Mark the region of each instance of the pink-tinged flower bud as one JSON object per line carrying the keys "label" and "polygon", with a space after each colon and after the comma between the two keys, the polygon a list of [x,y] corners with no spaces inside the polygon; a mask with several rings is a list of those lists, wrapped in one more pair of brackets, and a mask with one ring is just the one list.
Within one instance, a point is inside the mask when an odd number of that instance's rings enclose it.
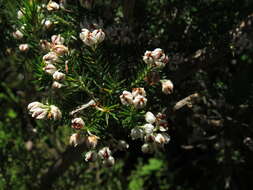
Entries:
{"label": "pink-tinged flower bud", "polygon": [[20,30],[18,30],[12,33],[12,34],[15,39],[22,39],[24,35],[23,34]]}
{"label": "pink-tinged flower bud", "polygon": [[146,93],[144,88],[134,88],[133,87],[132,92],[133,97],[135,97],[139,95],[143,96],[144,98],[146,95]]}
{"label": "pink-tinged flower bud", "polygon": [[82,31],[79,35],[80,38],[83,42],[84,43],[88,46],[92,46],[96,44],[96,40],[92,34],[88,29],[82,29]]}
{"label": "pink-tinged flower bud", "polygon": [[29,110],[39,107],[43,106],[45,104],[43,104],[39,102],[33,102],[27,105],[29,106],[27,106],[28,110]]}
{"label": "pink-tinged flower bud", "polygon": [[102,42],[103,40],[104,42],[105,34],[102,30],[103,29],[97,29],[93,31],[92,34],[93,38],[95,38],[96,42],[96,44],[98,44]]}
{"label": "pink-tinged flower bud", "polygon": [[18,19],[22,19],[24,16],[23,12],[20,10],[17,12],[17,17]]}
{"label": "pink-tinged flower bud", "polygon": [[97,136],[95,135],[91,135],[87,137],[86,140],[86,146],[89,148],[95,148],[97,145],[99,139],[101,139]]}
{"label": "pink-tinged flower bud", "polygon": [[149,124],[153,124],[156,120],[156,118],[152,112],[148,112],[145,114],[145,118],[146,122],[151,123]]}
{"label": "pink-tinged flower bud", "polygon": [[56,80],[64,80],[65,78],[65,74],[61,72],[57,71],[53,74],[53,79]]}
{"label": "pink-tinged flower bud", "polygon": [[147,100],[144,96],[138,95],[134,98],[133,103],[133,104],[136,109],[140,109],[146,106]]}
{"label": "pink-tinged flower bud", "polygon": [[27,44],[20,44],[19,46],[19,50],[23,52],[25,52],[29,50],[29,45]]}
{"label": "pink-tinged flower bud", "polygon": [[156,134],[155,138],[155,142],[162,145],[165,144],[167,144],[170,140],[170,136],[165,133],[160,133]]}
{"label": "pink-tinged flower bud", "polygon": [[88,151],[85,155],[85,160],[86,162],[90,161],[93,162],[97,160],[97,153],[94,151]]}
{"label": "pink-tinged flower bud", "polygon": [[57,70],[57,68],[52,64],[47,64],[43,69],[45,72],[51,75],[53,75]]}
{"label": "pink-tinged flower bud", "polygon": [[132,129],[131,130],[131,134],[130,135],[133,140],[140,138],[143,138],[144,134],[144,132],[141,128],[137,127],[136,127]]}
{"label": "pink-tinged flower bud", "polygon": [[53,105],[50,106],[50,112],[49,110],[48,117],[49,119],[53,118],[55,120],[61,119],[62,115],[62,114],[59,108]]}
{"label": "pink-tinged flower bud", "polygon": [[100,151],[99,149],[98,155],[99,155],[101,159],[105,159],[105,160],[109,158],[111,155],[111,149],[110,151],[109,147],[106,147],[102,148]]}
{"label": "pink-tinged flower bud", "polygon": [[162,84],[162,92],[166,94],[171,94],[173,91],[173,87],[174,87],[172,82],[169,80],[160,80],[160,81]]}
{"label": "pink-tinged flower bud", "polygon": [[50,64],[51,62],[51,64],[55,63],[58,59],[58,55],[54,52],[51,52],[47,53],[47,54],[43,56],[43,60],[44,60],[46,64]]}
{"label": "pink-tinged flower bud", "polygon": [[63,45],[63,44],[65,40],[63,37],[62,38],[60,34],[56,35],[51,36],[51,40],[54,45]]}
{"label": "pink-tinged flower bud", "polygon": [[152,124],[146,124],[143,126],[141,127],[143,128],[145,133],[148,134],[149,134],[153,133],[154,127]]}
{"label": "pink-tinged flower bud", "polygon": [[46,40],[40,40],[40,45],[43,50],[50,50],[51,46],[51,43]]}
{"label": "pink-tinged flower bud", "polygon": [[104,165],[108,167],[110,167],[114,165],[115,164],[115,160],[114,157],[110,156],[109,155],[108,159],[103,160],[102,164],[103,162],[103,166]]}
{"label": "pink-tinged flower bud", "polygon": [[63,55],[67,53],[68,51],[68,47],[67,47],[63,45],[55,45],[52,47],[52,51],[59,55]]}
{"label": "pink-tinged flower bud", "polygon": [[84,127],[84,122],[82,118],[75,118],[73,119],[72,119],[71,123],[72,123],[71,127],[74,129],[78,129],[78,130]]}
{"label": "pink-tinged flower bud", "polygon": [[152,52],[150,51],[146,51],[143,57],[143,60],[146,64],[150,65],[154,65],[154,60],[152,56]]}
{"label": "pink-tinged flower bud", "polygon": [[142,145],[141,149],[143,153],[153,153],[154,149],[153,149],[152,145],[151,145],[147,143],[146,143]]}
{"label": "pink-tinged flower bud", "polygon": [[43,20],[42,23],[44,25],[45,29],[49,29],[53,26],[53,22],[49,20]]}
{"label": "pink-tinged flower bud", "polygon": [[49,1],[49,3],[47,5],[47,10],[50,11],[55,11],[59,9],[60,8],[59,4],[53,1]]}
{"label": "pink-tinged flower bud", "polygon": [[122,95],[120,95],[120,99],[122,104],[125,105],[129,105],[133,103],[133,98],[132,93],[131,93],[127,91],[123,91]]}
{"label": "pink-tinged flower bud", "polygon": [[62,88],[63,85],[60,83],[56,81],[54,81],[52,85],[52,89],[53,88],[57,89]]}
{"label": "pink-tinged flower bud", "polygon": [[123,140],[119,140],[117,148],[122,151],[128,149],[129,148],[129,144],[127,143],[125,143],[127,142]]}
{"label": "pink-tinged flower bud", "polygon": [[34,117],[36,119],[46,119],[48,113],[48,109],[38,107],[38,108],[33,109],[33,112],[30,113],[32,113],[32,117]]}
{"label": "pink-tinged flower bud", "polygon": [[83,143],[84,139],[85,138],[81,137],[82,136],[78,133],[75,133],[71,135],[69,141],[69,143],[75,147],[80,144]]}

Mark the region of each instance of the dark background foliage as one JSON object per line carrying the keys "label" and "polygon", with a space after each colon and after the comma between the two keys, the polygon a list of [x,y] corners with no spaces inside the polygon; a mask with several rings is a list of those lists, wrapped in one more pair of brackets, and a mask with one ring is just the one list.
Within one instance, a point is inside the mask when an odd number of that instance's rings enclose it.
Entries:
{"label": "dark background foliage", "polygon": [[[222,189],[243,190],[252,189],[253,163],[253,142],[251,138],[253,133],[252,107],[253,99],[253,65],[252,60],[253,46],[253,2],[249,0],[194,0],[130,0],[86,1],[89,8],[81,7],[79,1],[67,1],[66,8],[76,10],[72,14],[76,25],[65,25],[46,34],[42,33],[41,39],[56,33],[64,33],[67,37],[66,31],[71,28],[94,27],[91,23],[95,22],[106,31],[106,41],[103,46],[106,58],[116,65],[113,70],[120,75],[119,80],[134,78],[139,67],[139,63],[144,52],[160,46],[169,56],[170,61],[163,71],[163,76],[167,76],[174,82],[175,88],[173,95],[167,96],[159,92],[150,104],[156,112],[165,105],[169,116],[171,140],[164,150],[153,155],[143,155],[140,150],[141,142],[135,141],[130,141],[130,149],[126,152],[120,152],[115,155],[117,161],[114,167],[106,168],[96,164],[87,164],[83,158],[74,159],[67,157],[70,162],[65,172],[57,171],[48,177],[48,172],[58,159],[68,155],[72,150],[67,146],[70,130],[68,126],[54,127],[53,123],[35,122],[27,113],[26,107],[28,103],[43,95],[47,89],[40,89],[40,84],[46,84],[46,81],[35,82],[32,70],[29,65],[38,60],[36,45],[33,50],[25,55],[18,51],[18,43],[11,35],[17,24],[16,14],[18,7],[24,5],[19,1],[0,0],[0,106],[0,189],[7,189],[73,189],[154,189],[201,190],[206,189],[215,190]],[[180,100],[194,93],[199,93],[198,97],[191,107],[185,106],[177,111],[173,110],[173,106]],[[130,139],[127,133],[110,129],[115,133]],[[36,41],[36,35],[31,31],[29,38]],[[65,105],[68,110],[68,101],[74,102],[66,99]],[[59,17],[66,18],[66,15],[59,13]],[[79,48],[78,44],[73,43],[72,47]],[[36,24],[30,28],[36,30]],[[151,86],[151,91],[158,89]],[[84,101],[85,97],[77,100]],[[80,154],[72,154],[76,157]]]}

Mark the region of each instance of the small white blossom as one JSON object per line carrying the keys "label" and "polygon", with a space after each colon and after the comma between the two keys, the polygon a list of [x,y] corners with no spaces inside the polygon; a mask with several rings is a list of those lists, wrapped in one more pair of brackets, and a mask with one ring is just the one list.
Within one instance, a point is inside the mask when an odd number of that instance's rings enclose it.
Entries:
{"label": "small white blossom", "polygon": [[88,151],[85,155],[85,160],[86,162],[90,161],[93,162],[97,160],[97,153],[94,151]]}
{"label": "small white blossom", "polygon": [[133,103],[133,104],[136,109],[140,109],[146,106],[147,100],[144,96],[138,95],[134,98]]}
{"label": "small white blossom", "polygon": [[47,5],[47,10],[50,11],[54,11],[59,9],[60,8],[59,4],[55,2],[50,0],[48,4]]}
{"label": "small white blossom", "polygon": [[55,45],[52,47],[52,51],[56,53],[58,55],[63,55],[67,53],[68,51],[68,47],[67,47],[63,45]]}
{"label": "small white blossom", "polygon": [[141,149],[143,153],[152,153],[153,152],[153,148],[150,144],[146,143],[142,145]]}
{"label": "small white blossom", "polygon": [[63,45],[65,40],[60,34],[56,35],[51,36],[51,41],[53,45]]}
{"label": "small white blossom", "polygon": [[54,52],[51,52],[47,53],[47,54],[43,56],[43,60],[44,60],[46,64],[50,64],[51,62],[51,64],[55,63],[58,59],[58,55]]}
{"label": "small white blossom", "polygon": [[152,56],[152,52],[150,51],[146,51],[143,57],[143,60],[146,64],[151,65],[154,63],[154,60]]}
{"label": "small white blossom", "polygon": [[114,157],[110,156],[109,155],[108,159],[103,160],[103,162],[102,163],[106,166],[110,167],[114,165],[115,164],[115,160]]}
{"label": "small white blossom", "polygon": [[109,147],[106,147],[102,148],[100,151],[99,149],[98,155],[99,155],[101,159],[105,159],[105,160],[109,158],[111,155],[111,149],[110,151]]}
{"label": "small white blossom", "polygon": [[131,105],[133,102],[133,97],[132,93],[131,93],[127,91],[123,91],[122,95],[120,95],[120,99],[122,104],[125,105]]}
{"label": "small white blossom", "polygon": [[29,45],[27,44],[20,44],[19,46],[19,50],[23,52],[25,52],[29,50]]}
{"label": "small white blossom", "polygon": [[156,119],[156,118],[152,112],[148,112],[145,114],[145,118],[146,122],[150,123],[151,124],[155,123]]}
{"label": "small white blossom", "polygon": [[83,137],[80,137],[82,136],[78,133],[75,133],[71,135],[69,141],[69,143],[75,147],[80,144],[84,141]]}
{"label": "small white blossom", "polygon": [[154,128],[155,127],[151,124],[145,124],[143,127],[145,133],[147,134],[151,134],[153,132]]}
{"label": "small white blossom", "polygon": [[[47,64],[43,69],[45,72],[51,75],[53,75],[57,70],[57,68],[52,64]],[[53,85],[57,85],[55,84],[53,83]]]}
{"label": "small white blossom", "polygon": [[89,135],[86,139],[86,146],[89,148],[95,148],[97,146],[98,142],[98,141],[100,138],[98,136],[94,135]]}
{"label": "small white blossom", "polygon": [[53,74],[53,79],[56,80],[64,80],[65,78],[65,74],[61,72],[57,71]]}
{"label": "small white blossom", "polygon": [[84,127],[84,122],[82,118],[76,118],[72,119],[71,123],[72,123],[71,127],[74,129],[80,129]]}
{"label": "small white blossom", "polygon": [[43,104],[39,102],[33,102],[27,105],[29,106],[27,106],[28,110],[30,110],[34,108],[43,106],[45,104]]}
{"label": "small white blossom", "polygon": [[168,56],[165,55],[162,49],[158,48],[156,48],[156,49],[151,52],[152,51],[146,51],[143,57],[143,61],[147,64],[154,67],[161,68],[162,68],[167,64],[168,60]]}
{"label": "small white blossom", "polygon": [[22,39],[24,35],[23,34],[20,30],[16,30],[16,31],[12,33],[13,37],[16,39]]}
{"label": "small white blossom", "polygon": [[62,115],[62,114],[59,108],[53,105],[50,106],[50,111],[48,115],[48,118],[53,118],[54,120],[61,119]]}
{"label": "small white blossom", "polygon": [[57,89],[62,88],[63,85],[60,83],[56,81],[54,81],[52,85],[52,87]]}
{"label": "small white blossom", "polygon": [[92,32],[92,36],[95,38],[96,42],[96,44],[98,44],[104,41],[105,35],[105,33],[101,30],[103,29],[97,29]]}
{"label": "small white blossom", "polygon": [[52,27],[53,23],[51,20],[44,20],[43,18],[42,23],[44,25],[45,29],[50,29]]}
{"label": "small white blossom", "polygon": [[22,11],[20,9],[17,13],[17,18],[20,19],[24,17],[24,15]]}
{"label": "small white blossom", "polygon": [[146,95],[146,93],[144,88],[134,88],[133,87],[132,92],[133,97],[135,97],[139,95],[143,96],[144,98]]}
{"label": "small white blossom", "polygon": [[173,91],[173,83],[169,80],[160,80],[162,84],[162,92],[166,94],[171,94]]}
{"label": "small white blossom", "polygon": [[130,135],[133,140],[140,138],[143,138],[144,134],[144,132],[141,128],[137,127],[136,127],[132,129],[131,130],[131,134]]}
{"label": "small white blossom", "polygon": [[160,133],[156,134],[155,138],[155,142],[162,145],[165,144],[167,144],[170,140],[170,136],[165,133]]}
{"label": "small white blossom", "polygon": [[48,109],[44,108],[41,108],[39,107],[32,110],[34,111],[30,113],[32,113],[32,117],[34,117],[36,119],[46,119],[48,113]]}

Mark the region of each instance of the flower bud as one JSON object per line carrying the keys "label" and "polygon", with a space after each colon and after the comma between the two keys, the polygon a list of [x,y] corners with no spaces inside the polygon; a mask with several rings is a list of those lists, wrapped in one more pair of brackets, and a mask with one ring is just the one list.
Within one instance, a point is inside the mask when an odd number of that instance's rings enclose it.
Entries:
{"label": "flower bud", "polygon": [[170,140],[170,136],[165,133],[160,133],[156,134],[155,138],[155,142],[162,145],[165,144],[167,144]]}
{"label": "flower bud", "polygon": [[99,149],[98,155],[99,155],[101,159],[105,159],[105,160],[109,158],[111,155],[111,149],[110,151],[109,147],[106,147],[102,148],[100,151]]}
{"label": "flower bud", "polygon": [[43,22],[42,22],[44,25],[45,29],[50,29],[52,27],[53,23],[52,21],[48,20],[43,20]]}
{"label": "flower bud", "polygon": [[12,34],[15,39],[22,39],[24,35],[23,34],[20,30],[18,30],[12,33]]}
{"label": "flower bud", "polygon": [[57,107],[53,105],[51,105],[50,108],[50,112],[48,114],[48,118],[51,118],[49,119],[53,118],[54,120],[61,119],[62,115],[62,114],[58,107]]}
{"label": "flower bud", "polygon": [[63,85],[60,83],[56,81],[54,81],[52,85],[52,88],[56,88],[57,89],[62,88]]}
{"label": "flower bud", "polygon": [[97,153],[94,151],[88,151],[85,155],[85,160],[86,162],[90,161],[93,162],[97,160]]}
{"label": "flower bud", "polygon": [[46,64],[52,63],[51,64],[55,63],[58,59],[58,55],[54,52],[51,52],[47,53],[47,54],[43,56],[43,60],[45,61]]}
{"label": "flower bud", "polygon": [[166,94],[171,94],[173,91],[173,83],[169,80],[160,80],[160,81],[162,84],[162,92]]}
{"label": "flower bud", "polygon": [[48,4],[47,5],[47,10],[50,11],[54,11],[59,9],[60,8],[59,4],[55,2],[50,0]]}
{"label": "flower bud", "polygon": [[133,87],[132,92],[133,97],[135,97],[139,95],[143,96],[144,98],[146,95],[146,93],[144,88],[134,88]]}
{"label": "flower bud", "polygon": [[102,162],[105,166],[110,167],[114,165],[115,164],[115,160],[114,157],[110,156],[109,155],[108,159],[103,160],[103,162]]}
{"label": "flower bud", "polygon": [[79,133],[75,133],[71,135],[69,141],[69,143],[75,147],[83,142],[84,140]]}
{"label": "flower bud", "polygon": [[133,103],[133,98],[132,93],[131,93],[127,91],[123,91],[122,95],[120,95],[120,99],[122,104],[125,105],[129,105]]}
{"label": "flower bud", "polygon": [[57,71],[53,74],[53,79],[56,80],[64,80],[65,78],[65,74],[61,72]]}
{"label": "flower bud", "polygon": [[148,112],[145,114],[145,118],[146,122],[151,123],[149,124],[153,124],[156,120],[156,118],[152,112]]}
{"label": "flower bud", "polygon": [[36,119],[46,119],[46,117],[48,113],[48,109],[38,107],[32,110],[32,112],[30,111],[32,113],[32,117],[34,117]]}
{"label": "flower bud", "polygon": [[146,51],[143,57],[143,61],[147,64],[149,65],[153,65],[154,64],[154,60],[151,54],[153,52],[149,51]]}
{"label": "flower bud", "polygon": [[40,40],[40,45],[43,50],[50,50],[51,46],[50,42],[49,42],[46,40]]}
{"label": "flower bud", "polygon": [[59,55],[62,55],[68,52],[68,47],[67,47],[63,45],[55,45],[52,47],[52,51]]}
{"label": "flower bud", "polygon": [[18,19],[22,19],[24,16],[23,12],[20,10],[17,12],[17,17]]}
{"label": "flower bud", "polygon": [[93,39],[94,37],[96,41],[96,45],[97,44],[101,43],[104,39],[105,37],[105,33],[101,30],[103,29],[97,29],[93,31],[92,33]]}
{"label": "flower bud", "polygon": [[143,138],[144,134],[144,132],[141,128],[137,127],[136,127],[132,129],[131,130],[131,134],[130,135],[133,140],[140,138]]}
{"label": "flower bud", "polygon": [[43,106],[45,104],[43,104],[39,102],[33,102],[29,104],[28,104],[27,108],[29,109],[27,110],[31,110],[35,108]]}
{"label": "flower bud", "polygon": [[147,134],[151,134],[153,132],[154,128],[155,127],[151,124],[145,124],[143,127],[145,133]]}
{"label": "flower bud", "polygon": [[71,124],[72,122],[72,126],[70,126],[74,129],[80,129],[84,127],[84,122],[82,118],[74,118],[73,120],[72,118]]}
{"label": "flower bud", "polygon": [[63,37],[62,38],[60,34],[56,35],[51,36],[51,40],[54,45],[63,45],[63,44],[65,40]]}
{"label": "flower bud", "polygon": [[83,42],[84,43],[88,46],[94,46],[92,45],[96,44],[96,40],[92,34],[88,29],[82,29],[82,31],[79,35],[80,38]]}
{"label": "flower bud", "polygon": [[19,50],[23,52],[25,52],[29,50],[29,45],[27,44],[20,44],[19,46]]}
{"label": "flower bud", "polygon": [[142,145],[141,149],[143,153],[152,153],[153,152],[153,148],[150,144],[146,143]]}
{"label": "flower bud", "polygon": [[99,137],[95,135],[91,135],[87,137],[86,140],[86,146],[89,148],[95,148],[97,145]]}
{"label": "flower bud", "polygon": [[57,70],[57,68],[52,64],[47,64],[43,69],[45,72],[51,75],[53,75]]}
{"label": "flower bud", "polygon": [[133,104],[136,109],[140,109],[146,106],[147,100],[144,96],[138,95],[134,98],[133,103]]}

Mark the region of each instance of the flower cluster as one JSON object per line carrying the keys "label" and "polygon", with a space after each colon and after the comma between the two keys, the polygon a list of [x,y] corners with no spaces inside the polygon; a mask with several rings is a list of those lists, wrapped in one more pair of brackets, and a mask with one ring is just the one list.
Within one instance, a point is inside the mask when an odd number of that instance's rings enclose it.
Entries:
{"label": "flower cluster", "polygon": [[30,114],[36,119],[52,119],[56,120],[61,119],[62,115],[62,114],[58,107],[57,107],[53,105],[45,105],[39,102],[33,102],[29,104],[27,108],[28,108]]}
{"label": "flower cluster", "polygon": [[120,94],[120,98],[121,102],[123,105],[133,105],[136,109],[140,109],[144,107],[146,107],[145,106],[147,102],[146,96],[146,92],[145,92],[144,88],[133,88],[132,91],[132,93],[128,91],[123,91],[121,96]]}
{"label": "flower cluster", "polygon": [[170,141],[170,136],[166,133],[165,133],[168,129],[168,124],[166,120],[166,115],[161,113],[159,113],[155,116],[153,113],[149,112],[148,111],[145,115],[145,119],[147,123],[145,125],[136,127],[131,130],[131,134],[130,135],[133,140],[141,138],[145,142],[142,146],[142,152],[147,153],[151,153],[155,150],[160,147],[162,147]]}
{"label": "flower cluster", "polygon": [[63,81],[65,78],[65,74],[57,70],[56,64],[59,59],[59,56],[61,56],[67,53],[68,52],[68,48],[64,45],[63,46],[65,39],[59,34],[60,35],[53,35],[51,38],[51,43],[45,40],[41,41],[41,44],[44,49],[51,50],[47,54],[43,56],[43,60],[45,64],[46,64],[44,68],[43,68],[45,72],[51,75],[55,81],[53,83],[52,87],[55,88],[61,88],[62,86],[62,84],[58,81]]}
{"label": "flower cluster", "polygon": [[158,68],[162,68],[165,67],[165,66],[168,62],[168,56],[166,56],[162,49],[158,48],[154,49],[156,50],[150,51],[146,51],[143,57],[143,61],[150,66]]}
{"label": "flower cluster", "polygon": [[108,148],[110,147],[104,147],[98,151],[98,153],[94,151],[88,151],[85,155],[85,161],[96,161],[98,157],[99,158],[101,159],[99,160],[102,160],[103,165],[109,166],[109,167],[114,165],[115,164],[115,160],[110,149]]}
{"label": "flower cluster", "polygon": [[94,47],[98,44],[99,44],[104,41],[105,35],[105,33],[101,30],[103,29],[96,29],[91,32],[87,29],[82,29],[80,34],[79,35],[80,38],[87,46]]}

